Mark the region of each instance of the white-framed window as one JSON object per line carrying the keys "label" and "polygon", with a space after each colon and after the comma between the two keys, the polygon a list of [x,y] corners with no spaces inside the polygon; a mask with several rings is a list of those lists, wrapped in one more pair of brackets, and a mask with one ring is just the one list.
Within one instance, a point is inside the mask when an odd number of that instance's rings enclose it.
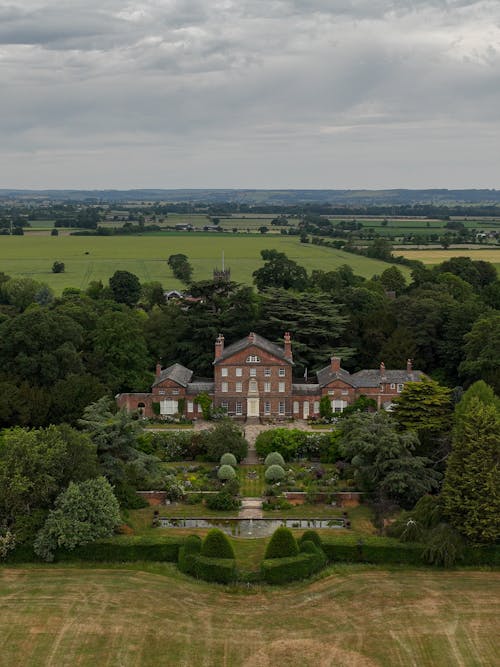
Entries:
{"label": "white-framed window", "polygon": [[271,412],[271,405],[270,401],[265,401],[264,406],[264,413],[265,415],[269,415]]}
{"label": "white-framed window", "polygon": [[172,415],[177,413],[178,409],[178,401],[176,400],[167,399],[160,402],[160,415]]}
{"label": "white-framed window", "polygon": [[278,391],[282,393],[285,392],[285,383],[283,382],[279,382],[278,385]]}
{"label": "white-framed window", "polygon": [[401,384],[397,384],[397,392],[401,393],[404,389],[404,384],[400,383]]}
{"label": "white-framed window", "polygon": [[334,394],[334,390],[328,390],[328,395],[333,396]]}
{"label": "white-framed window", "polygon": [[260,357],[259,357],[255,355],[249,355],[246,360],[248,364],[249,363],[260,363]]}
{"label": "white-framed window", "polygon": [[319,401],[314,401],[314,414],[318,414],[319,412],[320,406]]}
{"label": "white-framed window", "polygon": [[279,415],[284,415],[285,413],[285,403],[284,401],[280,401],[279,403],[279,407],[278,411]]}
{"label": "white-framed window", "polygon": [[341,400],[331,400],[331,405],[333,412],[338,413],[342,412],[347,406],[348,405],[347,401]]}
{"label": "white-framed window", "polygon": [[266,377],[270,377],[271,375],[271,369],[269,368],[265,368],[264,371],[264,376]]}
{"label": "white-framed window", "polygon": [[235,414],[239,416],[243,415],[242,410],[242,403],[241,401],[237,401],[235,407]]}
{"label": "white-framed window", "polygon": [[396,389],[396,385],[395,383],[391,383],[390,385],[390,389],[392,390]]}
{"label": "white-framed window", "polygon": [[173,389],[172,391],[172,395],[179,395],[179,389]]}
{"label": "white-framed window", "polygon": [[349,391],[347,390],[342,390],[342,395],[348,395],[349,393]]}
{"label": "white-framed window", "polygon": [[256,377],[257,373],[257,369],[255,367],[251,367],[250,370],[250,376],[252,377]]}
{"label": "white-framed window", "polygon": [[271,392],[271,383],[269,382],[265,382],[264,385],[264,392]]}
{"label": "white-framed window", "polygon": [[249,392],[252,393],[257,393],[258,391],[258,387],[257,382],[255,379],[251,379],[249,382]]}
{"label": "white-framed window", "polygon": [[221,370],[221,376],[224,377],[228,377],[228,368],[226,367],[222,367]]}
{"label": "white-framed window", "polygon": [[242,377],[242,368],[236,368],[235,371],[236,377]]}
{"label": "white-framed window", "polygon": [[279,377],[285,377],[286,370],[284,369],[286,368],[279,368]]}
{"label": "white-framed window", "polygon": [[228,405],[229,405],[227,401],[222,401],[221,404],[221,408],[228,412]]}
{"label": "white-framed window", "polygon": [[236,382],[235,385],[235,391],[238,392],[242,392],[242,383],[240,382]]}
{"label": "white-framed window", "polygon": [[188,413],[192,413],[194,410],[194,405],[193,401],[188,401],[187,404],[187,411]]}
{"label": "white-framed window", "polygon": [[222,382],[221,385],[221,391],[225,393],[229,392],[228,391],[228,383],[226,382]]}
{"label": "white-framed window", "polygon": [[298,414],[300,410],[300,406],[299,401],[294,401],[293,404],[293,412],[294,414]]}
{"label": "white-framed window", "polygon": [[166,393],[164,389],[160,389],[159,392],[160,395],[165,395],[165,393]]}

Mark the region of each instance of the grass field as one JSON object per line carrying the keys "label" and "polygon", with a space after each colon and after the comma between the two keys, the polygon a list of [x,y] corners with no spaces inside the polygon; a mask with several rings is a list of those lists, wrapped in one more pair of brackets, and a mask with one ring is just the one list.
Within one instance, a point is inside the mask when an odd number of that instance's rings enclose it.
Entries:
{"label": "grass field", "polygon": [[[44,282],[58,292],[67,287],[85,288],[91,280],[101,280],[106,283],[109,277],[117,270],[127,270],[133,272],[143,281],[160,281],[166,289],[179,287],[180,283],[173,277],[166,261],[171,254],[182,253],[187,254],[194,269],[194,280],[211,278],[213,268],[221,265],[222,252],[224,252],[226,265],[230,267],[232,279],[238,282],[252,284],[252,271],[262,265],[260,250],[268,248],[277,248],[310,270],[317,269],[332,270],[343,264],[349,264],[357,274],[367,277],[380,273],[388,267],[386,263],[346,253],[342,251],[309,244],[301,244],[297,237],[274,235],[260,236],[207,234],[173,234],[168,235],[127,237],[17,236],[0,236],[0,270],[11,276],[25,276]],[[55,260],[64,262],[66,267],[65,273],[53,274],[51,268]]]}
{"label": "grass field", "polygon": [[500,265],[500,247],[496,248],[463,249],[436,249],[424,250],[420,249],[416,250],[406,249],[396,251],[396,254],[400,254],[408,258],[421,261],[425,264],[438,264],[447,260],[453,257],[460,257],[467,256],[474,260],[482,260],[490,262],[497,265],[497,269]]}
{"label": "grass field", "polygon": [[326,577],[313,583],[297,584],[277,590],[265,587],[244,591],[194,581],[180,574],[173,564],[139,564],[130,568],[30,567],[0,569],[0,637],[2,648],[0,662],[3,667],[73,666],[150,667],[282,667],[492,667],[498,664],[498,619],[500,612],[500,572],[383,569],[366,566],[335,566]]}

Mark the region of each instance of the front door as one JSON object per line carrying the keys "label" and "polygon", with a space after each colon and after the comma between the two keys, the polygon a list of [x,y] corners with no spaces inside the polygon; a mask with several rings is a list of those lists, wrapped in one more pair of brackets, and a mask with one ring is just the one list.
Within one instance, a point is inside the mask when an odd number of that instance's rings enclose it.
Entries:
{"label": "front door", "polygon": [[258,417],[259,415],[259,399],[257,398],[248,398],[247,401],[247,416],[250,417]]}

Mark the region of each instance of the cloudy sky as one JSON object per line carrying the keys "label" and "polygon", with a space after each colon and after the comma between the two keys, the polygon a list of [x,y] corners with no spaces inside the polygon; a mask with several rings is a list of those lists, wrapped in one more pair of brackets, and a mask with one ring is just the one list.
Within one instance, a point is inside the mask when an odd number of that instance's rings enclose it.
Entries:
{"label": "cloudy sky", "polygon": [[370,188],[413,187],[500,187],[500,0],[147,0],[128,3],[124,0],[0,0],[0,187],[119,188],[146,187]]}

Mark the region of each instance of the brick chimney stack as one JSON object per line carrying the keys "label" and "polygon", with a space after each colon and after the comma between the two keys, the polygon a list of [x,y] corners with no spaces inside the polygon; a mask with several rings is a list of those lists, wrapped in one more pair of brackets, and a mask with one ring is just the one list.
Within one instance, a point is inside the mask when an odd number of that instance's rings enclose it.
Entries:
{"label": "brick chimney stack", "polygon": [[158,362],[156,365],[156,378],[159,378],[161,374],[162,366],[161,368],[161,363]]}
{"label": "brick chimney stack", "polygon": [[215,359],[217,359],[221,357],[224,349],[224,337],[222,333],[219,333],[215,343]]}
{"label": "brick chimney stack", "polygon": [[331,368],[332,372],[339,372],[341,368],[341,358],[336,356],[332,356],[331,359]]}
{"label": "brick chimney stack", "polygon": [[291,340],[291,336],[289,332],[284,333],[284,354],[285,358],[291,361],[292,361],[292,353]]}
{"label": "brick chimney stack", "polygon": [[385,363],[382,361],[380,364],[380,374],[382,377],[385,376],[386,369],[385,367]]}
{"label": "brick chimney stack", "polygon": [[407,361],[407,373],[410,374],[411,374],[413,369],[412,366],[412,361],[413,360],[409,359]]}
{"label": "brick chimney stack", "polygon": [[252,343],[256,342],[255,341],[255,334],[254,332],[250,332],[248,336],[249,341]]}

